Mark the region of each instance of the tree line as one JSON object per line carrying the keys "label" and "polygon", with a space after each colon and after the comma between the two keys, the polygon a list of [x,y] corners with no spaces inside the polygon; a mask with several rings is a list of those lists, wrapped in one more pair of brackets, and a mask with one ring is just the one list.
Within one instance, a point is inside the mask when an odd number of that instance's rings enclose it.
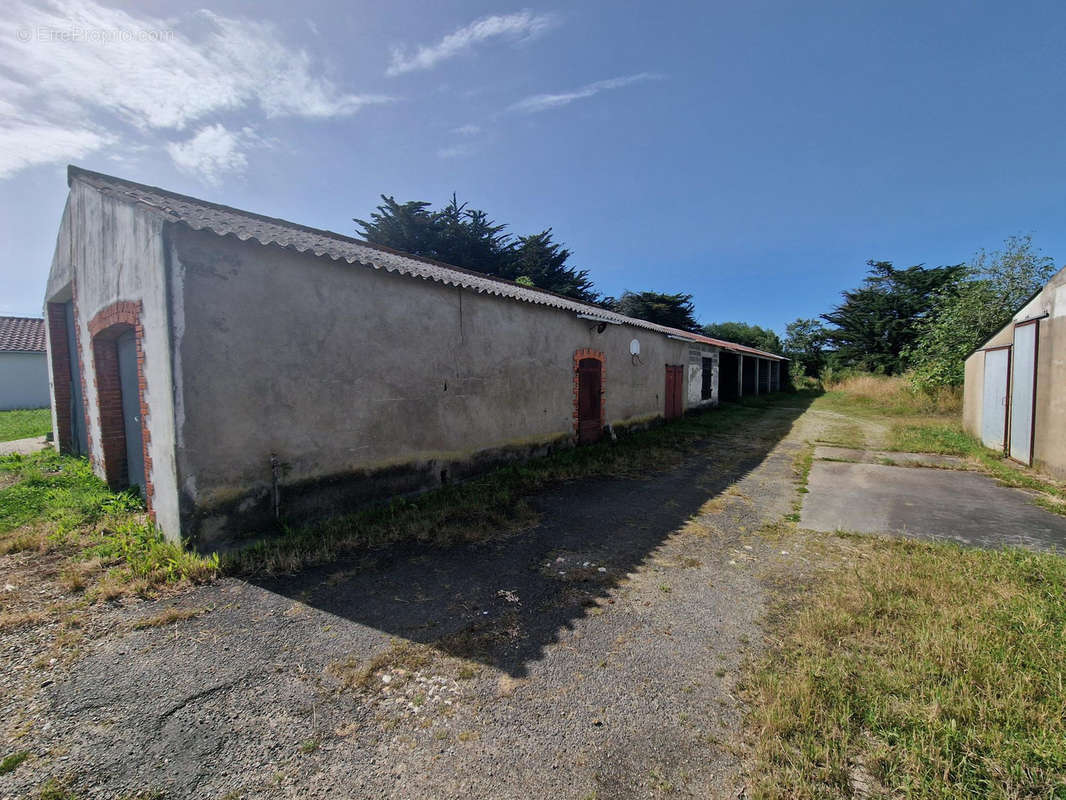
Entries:
{"label": "tree line", "polygon": [[526,235],[514,235],[507,231],[508,226],[492,219],[484,210],[471,208],[453,195],[451,201],[437,210],[425,201],[397,202],[393,196],[381,195],[381,202],[366,220],[354,218],[359,234],[369,242],[545,290],[626,315],[662,325],[743,344],[776,353],[781,351],[782,341],[772,330],[739,322],[699,324],[691,294],[627,290],[616,296],[602,295],[596,290],[587,270],[571,265],[571,251],[555,240],[552,228]]}
{"label": "tree line", "polygon": [[786,326],[784,337],[769,329],[741,322],[698,324],[691,294],[627,290],[616,297],[599,294],[588,272],[571,264],[572,252],[554,239],[553,229],[517,236],[482,210],[460,203],[455,195],[439,210],[424,201],[399,202],[384,194],[368,220],[354,219],[361,236],[370,242],[552,292],[636,318],[788,356],[793,376],[818,376],[826,369],[848,368],[884,374],[912,373],[917,384],[929,388],[962,383],[964,358],[1000,328],[1054,274],[1054,261],[1035,248],[1029,236],[1010,236],[996,252],[979,251],[968,263],[931,267],[921,264],[899,269],[890,261],[867,261],[868,273],[859,287],[842,292],[842,303],[817,318],[797,319]]}
{"label": "tree line", "polygon": [[917,387],[929,389],[962,384],[966,357],[1007,323],[1025,302],[1055,273],[1054,261],[1033,245],[1030,235],[1008,237],[999,251],[979,251],[968,263],[931,267],[921,264],[901,269],[886,261],[868,261],[869,272],[860,287],[843,292],[840,305],[816,319],[798,319],[787,325],[783,342],[784,353],[793,359],[793,375],[819,376],[826,369],[848,368],[889,375],[910,373]]}

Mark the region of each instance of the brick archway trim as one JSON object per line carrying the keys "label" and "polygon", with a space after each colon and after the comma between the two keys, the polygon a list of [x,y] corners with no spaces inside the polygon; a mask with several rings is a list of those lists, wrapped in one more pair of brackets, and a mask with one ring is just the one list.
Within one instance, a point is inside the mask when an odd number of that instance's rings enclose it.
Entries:
{"label": "brick archway trim", "polygon": [[607,424],[606,411],[606,387],[605,356],[604,352],[586,348],[581,348],[575,351],[573,358],[573,429],[575,436],[579,429],[579,366],[582,359],[597,359],[600,363],[600,418],[603,425]]}
{"label": "brick archway trim", "polygon": [[121,398],[121,387],[118,379],[117,356],[114,345],[120,334],[130,327],[134,330],[137,360],[138,386],[145,480],[146,505],[150,519],[156,521],[153,506],[154,493],[151,458],[149,454],[150,430],[148,425],[149,413],[146,397],[145,359],[143,344],[142,303],[138,301],[119,301],[99,311],[87,324],[92,343],[100,423],[103,469],[108,483],[113,489],[119,485],[125,466],[125,440]]}

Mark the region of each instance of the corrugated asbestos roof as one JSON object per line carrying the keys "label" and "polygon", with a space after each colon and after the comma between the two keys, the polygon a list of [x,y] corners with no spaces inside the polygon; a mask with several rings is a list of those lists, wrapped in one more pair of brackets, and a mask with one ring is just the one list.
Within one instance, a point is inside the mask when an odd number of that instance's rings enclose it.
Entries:
{"label": "corrugated asbestos roof", "polygon": [[396,251],[339,234],[204,201],[165,190],[70,166],[68,170],[68,181],[79,180],[108,195],[152,209],[169,221],[183,224],[195,230],[209,230],[221,236],[231,235],[242,241],[253,239],[263,245],[275,245],[352,264],[356,264],[528,303],[547,306],[589,316],[611,323],[627,325],[684,339],[691,342],[709,344],[735,352],[756,355],[775,360],[786,360],[778,355],[625,316],[546,291],[522,286],[507,280]]}
{"label": "corrugated asbestos roof", "polygon": [[0,352],[44,352],[46,348],[45,332],[43,319],[35,318],[0,316]]}

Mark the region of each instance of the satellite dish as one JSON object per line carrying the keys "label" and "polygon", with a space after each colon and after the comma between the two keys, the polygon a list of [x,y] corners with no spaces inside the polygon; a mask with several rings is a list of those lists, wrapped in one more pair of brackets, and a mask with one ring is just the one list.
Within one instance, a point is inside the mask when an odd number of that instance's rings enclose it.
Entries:
{"label": "satellite dish", "polygon": [[630,349],[631,355],[635,356],[640,354],[640,344],[638,340],[633,338],[630,344]]}

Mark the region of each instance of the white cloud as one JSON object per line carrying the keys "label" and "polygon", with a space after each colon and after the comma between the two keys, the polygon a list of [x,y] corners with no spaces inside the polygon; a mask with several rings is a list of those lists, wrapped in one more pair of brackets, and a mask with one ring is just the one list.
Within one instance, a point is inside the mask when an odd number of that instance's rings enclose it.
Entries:
{"label": "white cloud", "polygon": [[16,0],[4,10],[10,33],[0,38],[0,72],[11,79],[0,78],[0,137],[6,146],[2,158],[10,174],[23,166],[77,158],[131,136],[156,139],[196,124],[201,135],[213,115],[237,112],[269,118],[282,116],[325,119],[350,115],[370,104],[388,102],[388,97],[347,92],[321,73],[307,52],[288,46],[270,24],[254,20],[238,20],[203,11],[176,21],[136,15],[87,0]]}
{"label": "white cloud", "polygon": [[452,133],[460,136],[471,137],[481,134],[482,128],[475,124],[467,124],[462,126],[452,129]]}
{"label": "white cloud", "polygon": [[475,148],[468,144],[459,144],[454,146],[444,147],[437,150],[437,156],[443,159],[450,159],[466,157],[474,154]]}
{"label": "white cloud", "polygon": [[202,127],[194,136],[186,141],[168,143],[167,149],[176,165],[182,170],[198,175],[209,184],[217,184],[224,173],[242,171],[247,165],[247,159],[242,149],[241,135],[229,131],[221,123]]}
{"label": "white cloud", "polygon": [[456,57],[479,43],[495,38],[502,38],[514,41],[527,41],[540,35],[558,23],[558,18],[552,14],[535,14],[527,9],[512,14],[483,17],[447,35],[434,45],[420,45],[415,52],[409,55],[403,48],[393,48],[391,62],[386,72],[389,77],[413,71],[433,68],[440,62]]}
{"label": "white cloud", "polygon": [[540,94],[527,97],[509,107],[510,111],[530,113],[535,113],[549,110],[567,105],[577,100],[591,97],[603,91],[621,88],[640,82],[651,80],[660,79],[661,75],[650,73],[641,73],[633,75],[620,77],[594,82],[568,92],[553,94]]}
{"label": "white cloud", "polygon": [[64,128],[48,123],[3,119],[0,123],[0,179],[7,178],[24,168],[63,160],[80,158],[111,143],[114,139],[108,133],[86,128]]}

